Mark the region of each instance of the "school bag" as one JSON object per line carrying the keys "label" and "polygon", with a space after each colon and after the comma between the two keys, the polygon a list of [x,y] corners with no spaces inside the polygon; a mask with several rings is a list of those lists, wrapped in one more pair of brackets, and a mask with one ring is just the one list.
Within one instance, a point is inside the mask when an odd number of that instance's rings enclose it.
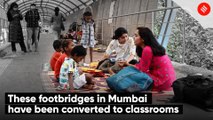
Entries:
{"label": "school bag", "polygon": [[189,75],[189,76],[176,80],[173,84],[174,97],[173,97],[172,101],[177,102],[183,102],[195,105],[196,106],[203,108],[208,108],[212,109],[213,107],[213,79],[209,77],[205,77],[202,75]]}
{"label": "school bag", "polygon": [[106,80],[109,87],[109,88],[115,92],[120,92],[118,93],[127,92],[131,92],[129,93],[144,91],[148,89],[150,89],[149,88],[153,82],[153,80],[146,74],[140,71],[134,67],[130,66],[123,69],[119,72]]}

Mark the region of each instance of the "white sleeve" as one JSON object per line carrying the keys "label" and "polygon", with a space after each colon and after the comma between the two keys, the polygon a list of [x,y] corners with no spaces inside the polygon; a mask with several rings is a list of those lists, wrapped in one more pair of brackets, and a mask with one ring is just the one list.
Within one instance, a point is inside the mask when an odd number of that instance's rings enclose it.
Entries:
{"label": "white sleeve", "polygon": [[134,55],[136,55],[136,48],[133,38],[130,37],[129,39],[130,41],[130,47],[131,45],[130,49],[130,53]]}
{"label": "white sleeve", "polygon": [[112,40],[108,46],[106,52],[107,55],[110,55],[115,48],[114,49],[114,45],[115,41],[114,43],[115,40]]}

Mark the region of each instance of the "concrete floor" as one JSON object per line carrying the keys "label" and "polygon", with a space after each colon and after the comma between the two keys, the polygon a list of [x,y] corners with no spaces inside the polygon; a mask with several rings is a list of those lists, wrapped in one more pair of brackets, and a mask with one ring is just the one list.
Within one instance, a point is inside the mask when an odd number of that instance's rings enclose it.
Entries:
{"label": "concrete floor", "polygon": [[[5,65],[3,66],[5,67],[0,67],[0,68],[2,72],[2,76],[0,73],[0,112],[1,120],[9,120],[42,119],[55,119],[59,120],[59,119],[63,120],[70,119],[81,119],[85,118],[90,119],[98,119],[96,118],[108,120],[109,119],[120,119],[127,120],[134,119],[165,120],[175,120],[186,119],[190,118],[195,119],[212,120],[213,118],[213,113],[211,112],[207,112],[197,108],[190,105],[185,105],[184,103],[184,114],[182,115],[36,115],[36,117],[33,115],[5,115],[5,110],[4,112],[5,104],[5,92],[44,92],[41,81],[40,74],[42,70],[42,66],[44,63],[48,63],[52,53],[53,53],[52,45],[53,39],[52,35],[41,35],[41,39],[39,43],[39,53],[28,53],[24,55],[19,55],[19,57],[13,58],[4,59],[0,59],[1,66]],[[100,59],[102,54],[98,53],[95,53],[95,60]],[[18,44],[16,48],[19,48]]]}

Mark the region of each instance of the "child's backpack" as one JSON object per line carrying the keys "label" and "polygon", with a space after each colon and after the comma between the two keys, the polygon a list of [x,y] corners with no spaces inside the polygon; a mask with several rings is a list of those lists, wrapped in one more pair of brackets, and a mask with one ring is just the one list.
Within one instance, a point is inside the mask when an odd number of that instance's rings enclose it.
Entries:
{"label": "child's backpack", "polygon": [[176,80],[173,84],[174,95],[175,95],[173,99],[174,102],[183,102],[195,105],[202,108],[208,108],[212,109],[213,107],[213,79],[206,77],[205,77],[201,75],[192,75],[194,76],[189,76]]}

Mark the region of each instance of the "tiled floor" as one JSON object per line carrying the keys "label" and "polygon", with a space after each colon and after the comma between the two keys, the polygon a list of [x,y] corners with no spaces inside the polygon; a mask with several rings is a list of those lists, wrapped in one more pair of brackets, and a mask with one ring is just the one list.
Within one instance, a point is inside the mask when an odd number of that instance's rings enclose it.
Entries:
{"label": "tiled floor", "polygon": [[12,59],[0,59],[0,76],[1,76],[8,66],[12,61]]}

